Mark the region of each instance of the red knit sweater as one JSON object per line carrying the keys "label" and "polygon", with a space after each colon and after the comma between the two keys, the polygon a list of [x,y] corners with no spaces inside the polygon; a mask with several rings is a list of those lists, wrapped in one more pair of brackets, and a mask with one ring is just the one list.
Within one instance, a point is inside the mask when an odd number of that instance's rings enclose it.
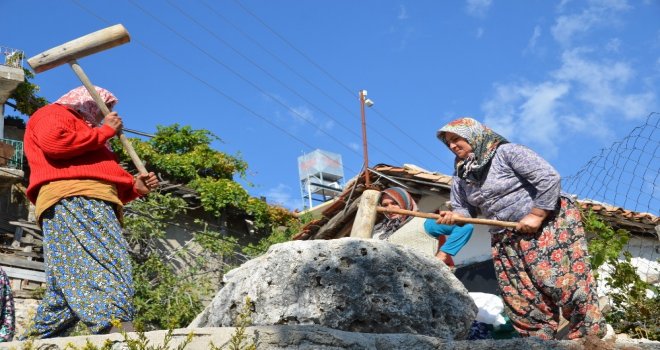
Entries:
{"label": "red knit sweater", "polygon": [[110,182],[116,185],[119,198],[124,204],[140,196],[134,189],[134,177],[118,164],[115,154],[106,147],[106,142],[115,135],[115,130],[106,125],[96,128],[89,127],[82,119],[77,112],[64,106],[56,104],[51,104],[37,110],[30,118],[27,124],[24,140],[24,149],[31,170],[27,195],[31,202],[35,203],[41,186],[51,181],[69,179],[95,179]]}

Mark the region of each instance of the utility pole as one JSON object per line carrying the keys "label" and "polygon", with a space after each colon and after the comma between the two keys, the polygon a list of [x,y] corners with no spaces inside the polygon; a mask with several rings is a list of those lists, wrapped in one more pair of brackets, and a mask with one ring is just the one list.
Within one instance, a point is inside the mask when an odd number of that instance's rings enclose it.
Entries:
{"label": "utility pole", "polygon": [[370,99],[366,98],[367,94],[367,90],[360,90],[359,95],[361,111],[362,137],[363,141],[363,153],[364,161],[365,183],[365,187],[368,188],[370,187],[370,182],[369,178],[368,165],[369,164],[368,160],[367,139],[366,126],[365,109],[365,105],[370,108],[374,103]]}

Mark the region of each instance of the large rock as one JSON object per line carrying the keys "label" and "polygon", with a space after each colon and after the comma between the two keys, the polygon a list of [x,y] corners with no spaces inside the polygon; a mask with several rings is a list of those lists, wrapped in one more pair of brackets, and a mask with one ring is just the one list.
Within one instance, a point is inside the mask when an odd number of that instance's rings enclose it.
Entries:
{"label": "large rock", "polygon": [[419,254],[411,249],[381,241],[346,238],[331,240],[294,241],[272,246],[267,253],[242,265],[225,275],[225,284],[210,304],[188,327],[206,327],[233,326],[248,296],[253,303],[252,323],[257,326],[278,325],[318,325],[346,331],[370,333],[406,333],[426,335],[449,340],[465,338],[478,310],[464,287],[445,265],[436,259]]}

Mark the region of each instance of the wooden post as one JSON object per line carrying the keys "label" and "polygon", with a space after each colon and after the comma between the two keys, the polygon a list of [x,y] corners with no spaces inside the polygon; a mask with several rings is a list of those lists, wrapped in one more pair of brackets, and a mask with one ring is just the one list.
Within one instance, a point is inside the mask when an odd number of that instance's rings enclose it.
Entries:
{"label": "wooden post", "polygon": [[376,209],[380,198],[380,192],[376,190],[365,190],[362,194],[350,235],[350,237],[365,238],[371,238],[374,225],[377,217],[377,213]]}

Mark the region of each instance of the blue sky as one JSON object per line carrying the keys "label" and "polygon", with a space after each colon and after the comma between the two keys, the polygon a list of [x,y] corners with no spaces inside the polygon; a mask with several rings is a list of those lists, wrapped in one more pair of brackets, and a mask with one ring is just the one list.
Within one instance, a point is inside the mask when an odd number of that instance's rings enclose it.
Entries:
{"label": "blue sky", "polygon": [[[121,100],[117,106],[127,128],[154,133],[157,125],[181,124],[210,130],[224,141],[213,146],[223,152],[241,156],[249,165],[249,193],[293,209],[303,207],[296,158],[317,148],[342,155],[346,180],[358,174],[363,164],[358,90],[365,89],[375,105],[366,111],[370,165],[385,163],[399,166],[410,163],[432,171],[451,174],[452,154],[434,137],[438,127],[459,116],[472,116],[514,141],[531,147],[552,163],[563,176],[572,175],[601,150],[626,136],[634,127],[643,124],[650,112],[660,112],[660,2],[612,0],[588,1],[507,1],[489,0],[443,1],[336,0],[314,1],[291,0],[97,1],[0,1],[4,29],[0,31],[0,46],[23,50],[28,57],[88,33],[121,22],[131,34],[131,42],[78,61],[94,83],[112,91]],[[41,95],[52,101],[80,83],[67,65],[40,74],[32,81],[41,87]],[[14,114],[10,107],[4,113]]]}

